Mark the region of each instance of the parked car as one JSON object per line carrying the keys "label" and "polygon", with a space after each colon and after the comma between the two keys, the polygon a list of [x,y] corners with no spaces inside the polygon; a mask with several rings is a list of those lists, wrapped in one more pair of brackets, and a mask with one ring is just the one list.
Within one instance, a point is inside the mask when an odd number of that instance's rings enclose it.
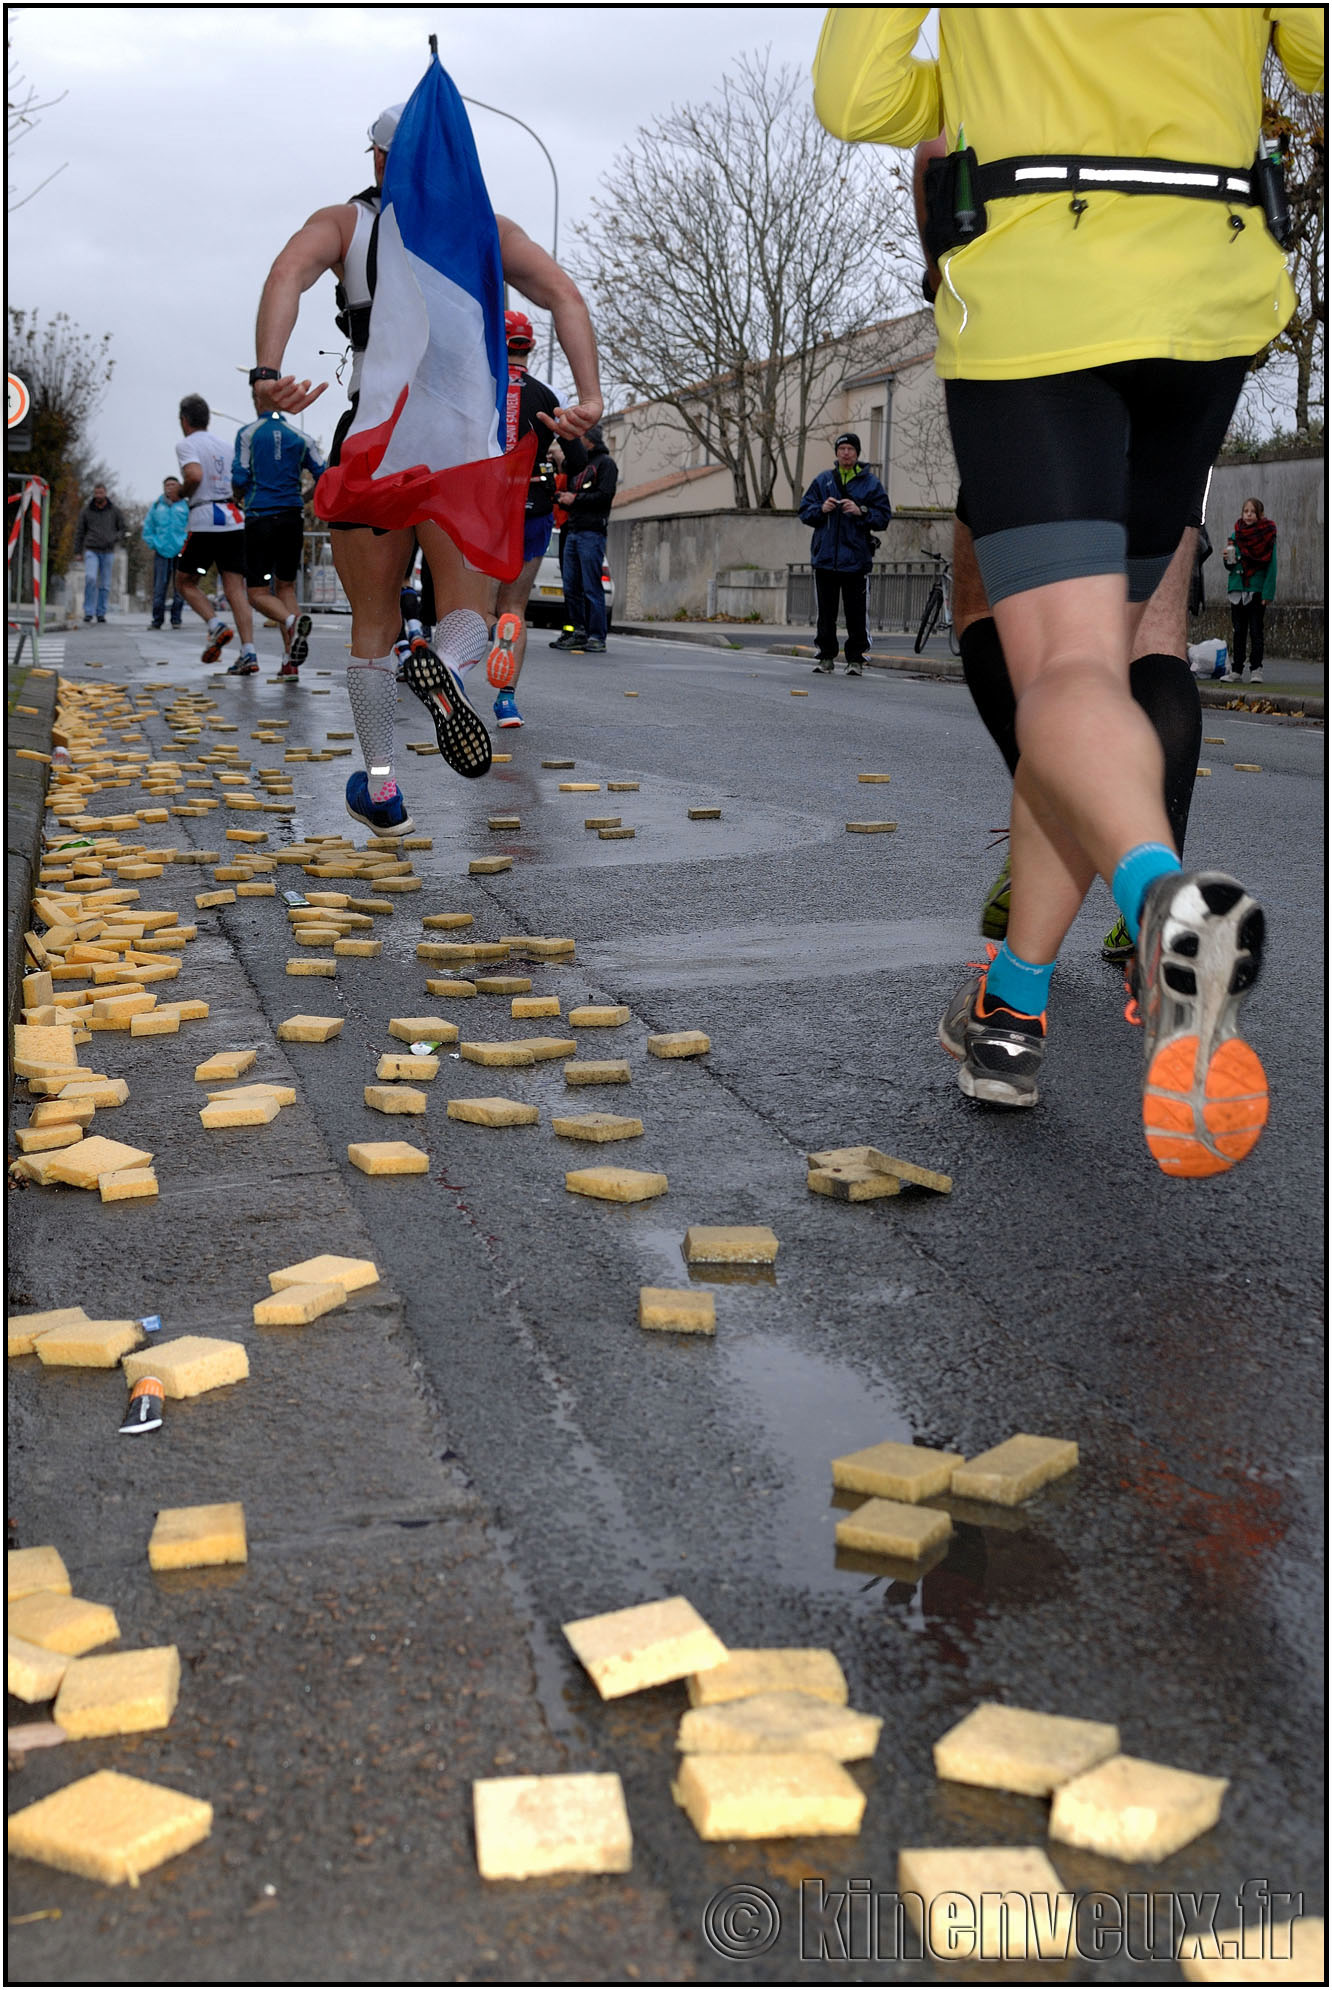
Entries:
{"label": "parked car", "polygon": [[[531,626],[561,628],[564,621],[564,595],[557,549],[552,541],[552,550],[543,558],[538,570],[529,601],[526,619]],[[603,560],[602,581],[605,594],[608,632],[612,626],[614,586],[608,565]]]}

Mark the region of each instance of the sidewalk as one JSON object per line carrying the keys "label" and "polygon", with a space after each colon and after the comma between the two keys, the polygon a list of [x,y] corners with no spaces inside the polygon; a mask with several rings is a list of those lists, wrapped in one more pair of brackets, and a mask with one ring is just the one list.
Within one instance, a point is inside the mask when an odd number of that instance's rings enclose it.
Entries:
{"label": "sidewalk", "polygon": [[[247,905],[196,912],[209,871],[174,862],[142,887],[142,906],[169,908],[197,929],[172,992],[206,998],[211,1013],[168,1037],[94,1036],[83,1061],[128,1082],[130,1098],[89,1130],[157,1150],[159,1199],[103,1204],[95,1193],[9,1185],[8,1313],[82,1304],[92,1318],[162,1316],[161,1342],[194,1333],[243,1344],[250,1378],[168,1406],[163,1429],[129,1443],[118,1434],[126,1393],[119,1370],[43,1367],[32,1354],[8,1362],[8,1547],[57,1546],[77,1595],[114,1609],[122,1648],[176,1645],[181,1659],[180,1703],[166,1729],[27,1751],[8,1781],[12,1812],[96,1770],[113,1769],[208,1801],[214,1812],[210,1838],[129,1887],[108,1888],[22,1859],[9,1863],[9,1976],[23,1982],[464,1982],[493,1968],[508,1981],[553,1980],[572,1956],[583,1980],[619,1981],[628,1955],[655,1981],[690,1973],[665,1891],[649,1872],[531,1895],[478,1879],[470,1825],[472,1780],[519,1766],[531,1773],[615,1766],[598,1738],[590,1748],[539,1670],[547,1650],[484,1502],[454,1462],[447,1413],[426,1380],[395,1267],[376,1243],[305,1094],[323,1081],[315,1052],[281,1043],[241,950]],[[67,634],[63,674],[78,683],[141,687],[166,681],[215,694],[228,737],[247,708],[215,688],[199,662],[198,629],[166,646],[128,618]],[[48,753],[55,679],[28,678],[17,698],[40,714],[10,722],[8,969],[20,958],[30,858],[42,835],[45,766],[14,759],[20,744]],[[254,1327],[251,1310],[273,1270],[325,1252],[378,1260],[380,1279],[340,1310],[301,1329]],[[240,1500],[249,1540],[247,1565],[153,1574],[144,1552],[157,1510]],[[203,1130],[195,1063],[241,1045],[259,1048],[252,1077],[296,1087],[297,1101],[261,1132]],[[141,833],[151,847],[221,845],[223,820],[177,818]],[[341,688],[299,716],[315,685],[285,695],[293,729],[351,724]],[[161,715],[164,690],[140,723],[146,751],[181,754]],[[290,1010],[326,1008],[303,980],[281,994]],[[10,1722],[40,1720],[47,1709],[10,1704]]]}
{"label": "sidewalk", "polygon": [[[814,630],[791,626],[675,621],[616,623],[615,634],[671,641],[685,641],[723,650],[756,649],[766,654],[806,658],[814,657]],[[1247,686],[1222,685],[1200,680],[1200,693],[1205,706],[1228,707],[1236,701],[1270,704],[1276,714],[1324,718],[1326,667],[1322,662],[1271,657],[1266,660],[1263,685],[1250,694]],[[910,633],[899,631],[879,631],[872,636],[873,651],[866,664],[869,669],[910,671],[922,675],[952,678],[963,674],[960,659],[950,653],[946,639],[933,637],[920,654],[915,653]]]}

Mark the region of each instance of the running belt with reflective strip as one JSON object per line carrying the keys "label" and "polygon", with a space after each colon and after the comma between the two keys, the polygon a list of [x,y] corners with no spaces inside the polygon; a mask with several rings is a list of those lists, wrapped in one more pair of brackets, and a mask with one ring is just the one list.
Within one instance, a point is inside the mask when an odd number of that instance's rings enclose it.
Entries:
{"label": "running belt with reflective strip", "polygon": [[977,166],[971,177],[979,201],[1049,192],[1083,193],[1093,191],[1181,196],[1223,201],[1229,204],[1258,204],[1249,169],[1152,158],[1122,158],[1081,155],[1042,155],[1006,159]]}

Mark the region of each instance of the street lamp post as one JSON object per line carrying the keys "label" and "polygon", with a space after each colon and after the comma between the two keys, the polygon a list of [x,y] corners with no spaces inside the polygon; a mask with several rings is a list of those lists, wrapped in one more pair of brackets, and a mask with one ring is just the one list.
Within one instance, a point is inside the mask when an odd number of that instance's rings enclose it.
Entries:
{"label": "street lamp post", "polygon": [[[541,149],[551,169],[554,189],[554,207],[552,231],[552,258],[558,261],[558,237],[559,199],[558,178],[554,161],[545,144],[532,127],[511,113],[463,94],[463,101],[507,118],[529,133]],[[554,326],[552,318],[549,328],[547,368],[548,378],[553,369]]]}

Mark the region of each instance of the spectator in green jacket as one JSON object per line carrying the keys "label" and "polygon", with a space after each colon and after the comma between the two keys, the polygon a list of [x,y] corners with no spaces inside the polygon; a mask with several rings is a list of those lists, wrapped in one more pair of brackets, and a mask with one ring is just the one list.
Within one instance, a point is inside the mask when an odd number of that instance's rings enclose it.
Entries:
{"label": "spectator in green jacket", "polygon": [[1252,497],[1245,500],[1227,545],[1224,562],[1229,571],[1228,594],[1231,609],[1233,638],[1229,671],[1222,682],[1243,682],[1246,654],[1249,665],[1248,683],[1263,683],[1265,605],[1274,599],[1277,573],[1276,524],[1266,518],[1262,501]]}

